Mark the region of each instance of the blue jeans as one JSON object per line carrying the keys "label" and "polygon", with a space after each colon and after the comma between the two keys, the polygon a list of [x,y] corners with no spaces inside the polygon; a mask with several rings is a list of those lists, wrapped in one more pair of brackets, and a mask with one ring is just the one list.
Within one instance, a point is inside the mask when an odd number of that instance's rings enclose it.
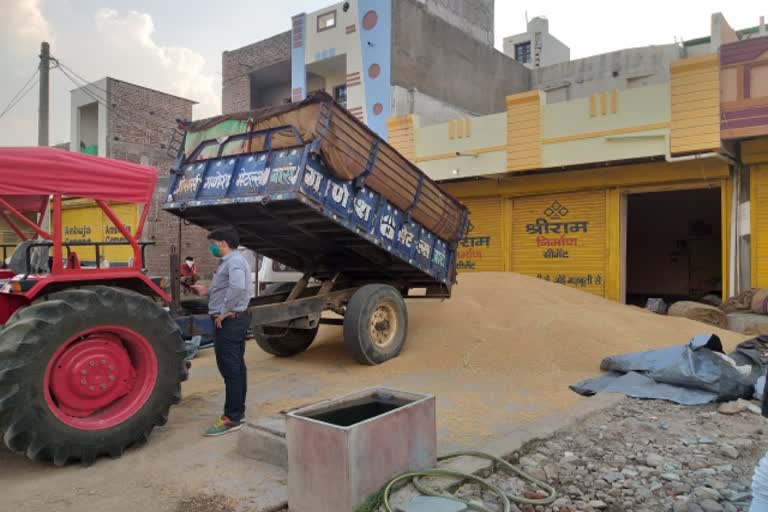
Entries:
{"label": "blue jeans", "polygon": [[232,421],[238,422],[244,418],[247,387],[247,371],[244,359],[245,341],[250,322],[248,317],[227,318],[222,323],[222,328],[216,329],[214,344],[217,366],[225,382],[225,396],[224,415]]}

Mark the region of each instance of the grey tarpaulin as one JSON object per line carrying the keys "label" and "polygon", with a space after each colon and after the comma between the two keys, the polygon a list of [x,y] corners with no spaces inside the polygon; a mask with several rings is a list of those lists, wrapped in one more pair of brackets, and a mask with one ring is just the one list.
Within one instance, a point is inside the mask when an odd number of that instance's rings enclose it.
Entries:
{"label": "grey tarpaulin", "polygon": [[583,381],[571,386],[572,390],[583,395],[592,395],[599,392],[612,393],[620,393],[635,398],[658,399],[669,400],[684,405],[697,405],[709,403],[715,401],[717,397],[716,393],[700,390],[690,389],[657,382],[645,375],[634,371],[624,374],[612,372],[593,379]]}
{"label": "grey tarpaulin", "polygon": [[752,365],[752,375],[755,379],[764,374],[764,368],[762,352],[766,351],[766,346],[768,346],[768,336],[760,336],[740,343],[733,352],[728,354],[739,366],[748,365]]}
{"label": "grey tarpaulin", "polygon": [[[716,354],[723,352],[722,343],[715,334],[707,334],[694,337],[685,345],[643,352],[606,357],[601,364],[601,369],[611,373],[572,385],[571,389],[582,395],[590,395],[600,392],[615,392],[638,398],[650,398],[663,399],[686,405],[693,405],[751,397],[759,371],[744,376],[732,365]],[[762,369],[762,364],[737,349],[737,353],[745,359],[737,360],[737,364],[743,364],[748,359]],[[732,353],[732,358],[738,354]]]}

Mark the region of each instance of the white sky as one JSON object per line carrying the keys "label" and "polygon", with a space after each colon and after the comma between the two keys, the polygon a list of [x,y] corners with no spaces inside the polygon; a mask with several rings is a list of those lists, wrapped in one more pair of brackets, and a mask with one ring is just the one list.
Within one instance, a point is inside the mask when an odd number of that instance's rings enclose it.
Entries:
{"label": "white sky", "polygon": [[[93,81],[108,76],[162,90],[198,101],[195,117],[214,115],[221,110],[221,53],[259,40],[290,28],[290,16],[319,9],[334,0],[285,0],[278,2],[263,0],[16,0],[0,0],[0,62],[3,72],[0,78],[0,112],[29,78],[36,67],[40,41],[51,41],[53,54],[83,77]],[[500,49],[502,37],[525,31],[525,16],[547,15],[550,23],[550,32],[570,47],[573,59],[624,48],[671,43],[675,37],[689,39],[710,35],[710,14],[722,11],[731,25],[738,29],[757,25],[759,16],[768,14],[768,4],[755,0],[733,0],[729,2],[705,0],[646,0],[642,2],[618,2],[614,0],[534,0],[526,1],[496,0],[496,47]],[[0,145],[35,145],[37,138],[37,90],[35,87],[11,112],[0,119]],[[57,70],[51,74],[51,144],[69,141],[69,91],[75,86]]]}

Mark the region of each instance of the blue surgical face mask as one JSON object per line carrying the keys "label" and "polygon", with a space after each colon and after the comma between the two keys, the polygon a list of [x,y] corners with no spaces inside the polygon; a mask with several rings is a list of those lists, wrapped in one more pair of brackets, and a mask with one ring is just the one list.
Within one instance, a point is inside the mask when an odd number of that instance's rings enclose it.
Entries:
{"label": "blue surgical face mask", "polygon": [[221,252],[219,247],[216,243],[212,242],[209,247],[209,248],[211,252],[214,257],[219,257],[221,256]]}

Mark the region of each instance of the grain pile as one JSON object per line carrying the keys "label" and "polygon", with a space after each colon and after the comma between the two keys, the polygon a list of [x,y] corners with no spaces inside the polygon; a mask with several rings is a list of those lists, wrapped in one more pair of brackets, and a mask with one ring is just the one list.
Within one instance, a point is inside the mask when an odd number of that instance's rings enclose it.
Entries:
{"label": "grain pile", "polygon": [[[344,352],[341,328],[324,327],[314,345],[305,353],[290,359],[278,359],[265,355],[252,343],[248,350],[249,402],[258,401],[248,414],[267,414],[374,385],[384,385],[434,394],[438,397],[438,420],[441,440],[453,446],[477,446],[489,438],[513,430],[516,425],[559,413],[585,399],[568,390],[568,385],[598,374],[601,359],[609,355],[681,344],[698,333],[717,332],[728,350],[745,337],[683,318],[666,317],[609,301],[577,290],[512,273],[479,273],[462,275],[451,299],[444,302],[420,300],[409,301],[409,336],[401,356],[378,367],[359,366]],[[213,371],[206,388],[221,390],[220,378]],[[194,365],[214,364],[210,352]]]}
{"label": "grain pile", "polygon": [[[448,369],[462,366],[465,361],[464,354],[471,348],[470,365],[479,372],[531,371],[535,367],[542,373],[549,371],[596,373],[602,358],[612,354],[643,350],[684,343],[693,335],[716,331],[728,345],[744,337],[682,318],[664,318],[639,308],[622,305],[567,287],[512,273],[480,273],[461,276],[452,299],[441,303],[410,303],[409,309],[411,316],[410,335],[404,359],[394,362],[392,366],[404,365],[416,358],[429,357],[430,366]],[[482,350],[471,347],[476,344],[483,344]]]}

